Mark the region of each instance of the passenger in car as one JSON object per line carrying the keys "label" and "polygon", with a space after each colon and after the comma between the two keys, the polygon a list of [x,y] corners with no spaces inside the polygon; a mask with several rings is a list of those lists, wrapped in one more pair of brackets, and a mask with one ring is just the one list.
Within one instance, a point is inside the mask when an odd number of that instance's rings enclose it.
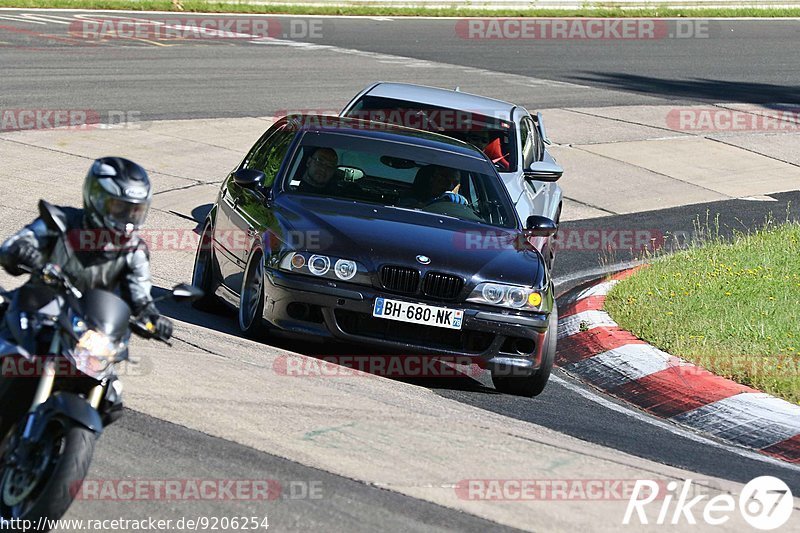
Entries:
{"label": "passenger in car", "polygon": [[411,190],[411,197],[400,201],[400,205],[404,207],[419,207],[428,205],[438,200],[449,201],[466,205],[468,200],[459,194],[459,175],[457,170],[437,165],[427,165],[420,168],[415,177]]}

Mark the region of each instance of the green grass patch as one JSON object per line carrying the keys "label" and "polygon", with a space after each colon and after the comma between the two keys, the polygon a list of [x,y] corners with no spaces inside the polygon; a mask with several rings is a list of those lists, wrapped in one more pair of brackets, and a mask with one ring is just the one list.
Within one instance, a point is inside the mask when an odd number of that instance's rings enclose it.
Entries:
{"label": "green grass patch", "polygon": [[340,7],[331,6],[277,5],[261,5],[244,2],[230,3],[199,0],[187,0],[182,2],[183,11],[177,10],[171,0],[0,0],[0,7],[34,8],[90,9],[227,13],[376,16],[493,17],[641,17],[651,18],[672,17],[695,17],[708,18],[731,17],[800,17],[800,8],[761,8],[753,7],[731,8],[650,8],[586,7],[578,9],[547,9],[543,8],[517,9],[444,8],[361,6]]}
{"label": "green grass patch", "polygon": [[700,365],[717,374],[800,404],[800,224],[791,222],[776,227],[769,222],[764,229],[748,234],[737,234],[730,242],[714,236],[702,244],[653,260],[650,265],[615,286],[608,296],[605,307],[618,324],[666,352]]}

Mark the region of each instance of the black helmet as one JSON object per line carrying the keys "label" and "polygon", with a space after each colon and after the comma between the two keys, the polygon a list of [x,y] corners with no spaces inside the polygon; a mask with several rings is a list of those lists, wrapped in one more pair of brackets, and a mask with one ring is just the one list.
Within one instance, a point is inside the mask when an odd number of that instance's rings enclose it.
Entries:
{"label": "black helmet", "polygon": [[152,198],[150,182],[146,171],[139,165],[127,159],[115,157],[104,157],[94,161],[85,179],[83,190],[84,209],[89,223],[96,228],[106,228],[125,237],[132,235],[145,221]]}

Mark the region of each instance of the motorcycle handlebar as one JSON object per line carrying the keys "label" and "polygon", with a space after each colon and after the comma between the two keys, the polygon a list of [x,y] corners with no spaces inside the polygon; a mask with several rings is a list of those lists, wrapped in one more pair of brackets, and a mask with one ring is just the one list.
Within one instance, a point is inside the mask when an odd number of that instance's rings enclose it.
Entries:
{"label": "motorcycle handlebar", "polygon": [[165,338],[159,335],[155,328],[155,326],[151,321],[143,322],[137,317],[132,317],[130,320],[131,329],[137,334],[145,338],[157,340],[166,344],[172,346],[168,338]]}

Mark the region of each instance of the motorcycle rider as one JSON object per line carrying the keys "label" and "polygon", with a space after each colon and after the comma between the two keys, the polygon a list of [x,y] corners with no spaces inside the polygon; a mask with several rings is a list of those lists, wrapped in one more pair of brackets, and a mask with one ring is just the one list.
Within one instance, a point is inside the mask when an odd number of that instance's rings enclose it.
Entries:
{"label": "motorcycle rider", "polygon": [[[83,188],[83,209],[68,207],[59,208],[66,216],[67,238],[50,233],[43,220],[38,218],[5,241],[0,248],[0,265],[14,277],[25,273],[24,266],[33,271],[48,263],[57,264],[81,292],[95,288],[113,291],[118,288],[120,295],[131,307],[132,314],[148,327],[149,334],[168,339],[172,333],[172,322],[160,314],[152,300],[148,247],[136,233],[145,221],[152,199],[152,191],[148,175],[141,166],[127,159],[116,157],[104,157],[94,161],[85,178]],[[26,283],[40,283],[33,275]],[[115,402],[121,407],[121,399],[117,397]],[[147,331],[136,331],[146,337]],[[0,326],[0,337],[3,333],[4,326]]]}
{"label": "motorcycle rider", "polygon": [[61,207],[67,218],[67,239],[74,253],[67,254],[62,246],[56,246],[58,237],[51,236],[42,220],[37,219],[4,242],[0,249],[0,265],[13,275],[25,273],[20,266],[36,269],[49,262],[59,265],[80,291],[94,288],[113,290],[119,287],[121,296],[131,307],[133,314],[151,321],[159,335],[168,338],[172,332],[172,323],[168,318],[161,316],[152,301],[148,248],[136,233],[145,221],[152,198],[151,185],[146,171],[134,162],[119,157],[106,157],[94,161],[85,179],[83,187],[83,209]]}

